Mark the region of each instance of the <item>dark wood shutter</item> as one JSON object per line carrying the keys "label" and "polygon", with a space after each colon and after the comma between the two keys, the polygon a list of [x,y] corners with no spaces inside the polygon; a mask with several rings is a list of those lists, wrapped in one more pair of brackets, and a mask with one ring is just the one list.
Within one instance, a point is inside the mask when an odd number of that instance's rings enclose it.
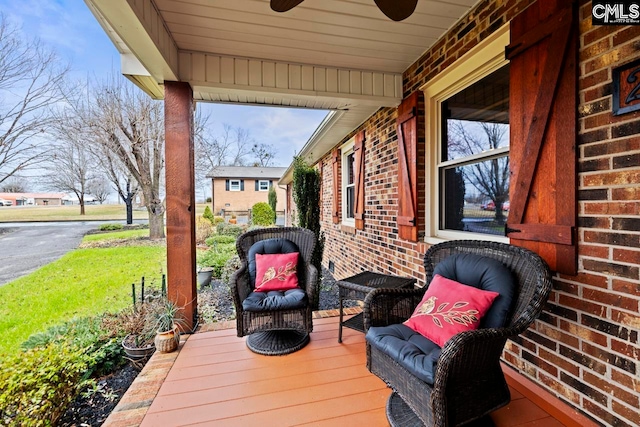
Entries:
{"label": "dark wood shutter", "polygon": [[397,127],[398,151],[398,209],[397,216],[398,234],[401,239],[417,241],[418,237],[417,216],[418,216],[417,167],[417,124],[418,118],[417,113],[418,109],[419,93],[417,91],[403,101],[398,108]]}
{"label": "dark wood shutter", "polygon": [[257,180],[253,181],[255,182],[255,191],[259,191],[259,181]]}
{"label": "dark wood shutter", "polygon": [[340,149],[334,149],[332,153],[333,194],[332,195],[332,215],[333,223],[336,224],[340,222],[340,201],[339,197],[340,191],[339,172],[340,164]]}
{"label": "dark wood shutter", "polygon": [[512,244],[529,248],[542,256],[553,270],[566,274],[577,274],[577,202],[576,198],[577,46],[576,10],[572,1],[540,0],[511,20],[511,42],[505,51],[510,63],[510,164],[511,171],[510,206],[506,232]]}
{"label": "dark wood shutter", "polygon": [[225,189],[226,191],[230,191],[230,181],[231,180],[227,179],[225,181]]}
{"label": "dark wood shutter", "polygon": [[354,152],[354,204],[354,216],[356,229],[364,229],[365,196],[364,182],[365,178],[365,131],[361,130],[355,137]]}
{"label": "dark wood shutter", "polygon": [[244,191],[245,190],[244,185],[244,180],[240,180],[240,191]]}

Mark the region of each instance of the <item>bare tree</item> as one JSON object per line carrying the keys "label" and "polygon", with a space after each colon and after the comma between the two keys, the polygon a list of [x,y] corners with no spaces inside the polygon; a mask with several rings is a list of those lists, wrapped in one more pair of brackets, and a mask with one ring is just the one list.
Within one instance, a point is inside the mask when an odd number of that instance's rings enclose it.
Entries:
{"label": "bare tree", "polygon": [[93,170],[95,168],[91,154],[82,141],[70,136],[67,140],[62,143],[57,144],[54,153],[47,162],[46,167],[48,171],[42,178],[42,185],[47,188],[53,191],[61,191],[75,194],[79,201],[80,205],[80,215],[85,215],[85,196],[88,192],[91,182],[94,178]]}
{"label": "bare tree", "polygon": [[117,159],[138,184],[146,205],[149,217],[150,239],[164,238],[164,203],[161,196],[161,183],[164,164],[164,119],[162,102],[152,100],[148,96],[127,84],[120,78],[98,88],[95,93],[95,97],[89,106],[88,124],[94,133],[93,143],[99,144]]}
{"label": "bare tree", "polygon": [[269,144],[263,143],[255,143],[252,148],[252,153],[254,157],[254,166],[259,167],[269,167],[276,155],[274,146]]}
{"label": "bare tree", "polygon": [[17,28],[9,24],[4,16],[0,13],[0,183],[20,172],[46,160],[47,147],[43,140],[54,120],[49,108],[63,99],[61,83],[68,70],[66,66],[62,66],[54,53],[47,50],[36,40],[29,41],[24,39]]}
{"label": "bare tree", "polygon": [[[464,178],[482,194],[491,199],[495,205],[495,221],[504,221],[503,205],[509,198],[509,156],[499,156],[480,162],[473,163],[464,167]],[[470,131],[463,121],[451,120],[449,131],[449,149],[454,153],[468,156],[499,148],[508,129],[508,125],[501,123],[479,122],[481,132]]]}
{"label": "bare tree", "polygon": [[105,171],[107,178],[111,183],[126,207],[126,217],[127,224],[133,224],[133,203],[136,195],[139,191],[139,188],[131,174],[113,154],[106,146],[97,144],[100,154],[98,157],[101,167]]}
{"label": "bare tree", "polygon": [[251,152],[255,143],[251,137],[249,131],[240,127],[234,128],[227,124],[223,125],[223,132],[219,135],[212,135],[207,129],[208,118],[204,118],[196,114],[195,122],[196,122],[194,131],[196,147],[196,169],[205,174],[212,170],[213,168],[221,166],[242,166],[247,163],[246,158]]}
{"label": "bare tree", "polygon": [[105,176],[96,175],[94,179],[89,183],[87,190],[88,194],[92,196],[102,205],[108,198],[112,191],[109,182]]}
{"label": "bare tree", "polygon": [[24,193],[28,191],[28,187],[26,181],[21,176],[13,175],[12,177],[6,180],[0,188],[2,192],[13,193]]}

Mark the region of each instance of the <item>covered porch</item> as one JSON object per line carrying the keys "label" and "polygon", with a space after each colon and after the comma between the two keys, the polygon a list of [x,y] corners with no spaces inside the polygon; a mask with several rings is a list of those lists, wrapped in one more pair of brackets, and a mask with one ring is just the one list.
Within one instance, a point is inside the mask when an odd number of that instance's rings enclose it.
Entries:
{"label": "covered porch", "polygon": [[[195,333],[183,340],[179,352],[154,355],[104,424],[105,427],[170,425],[273,426],[311,425],[316,426],[388,426],[384,408],[390,391],[382,381],[367,371],[364,338],[363,334],[350,329],[343,330],[343,344],[338,344],[338,318],[335,312],[315,312],[314,327],[310,344],[296,353],[278,357],[260,356],[248,350],[243,338],[236,337],[234,324],[221,325],[219,330]],[[512,397],[511,404],[491,414],[491,419],[496,427],[565,426],[587,427],[597,425],[566,405],[558,402],[542,390],[533,391],[516,376],[510,368],[505,367]]]}

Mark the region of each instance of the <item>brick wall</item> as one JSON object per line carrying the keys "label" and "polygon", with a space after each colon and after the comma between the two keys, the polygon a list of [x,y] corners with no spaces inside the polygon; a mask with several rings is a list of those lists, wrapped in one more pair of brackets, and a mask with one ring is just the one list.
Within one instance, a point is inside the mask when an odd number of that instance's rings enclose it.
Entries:
{"label": "brick wall", "polygon": [[[504,360],[555,395],[604,425],[625,426],[640,425],[640,347],[638,343],[640,318],[640,113],[634,113],[613,117],[611,108],[612,68],[640,57],[640,26],[591,26],[591,3],[582,1],[580,7],[579,134],[579,270],[578,276],[555,276],[553,291],[546,309],[540,318],[525,334],[507,343]],[[324,264],[333,263],[335,277],[343,278],[363,270],[377,271],[417,277],[423,283],[422,257],[428,245],[398,240],[395,220],[397,208],[397,163],[396,110],[387,108],[380,110],[344,140],[341,144],[362,128],[366,131],[365,229],[360,232],[331,222],[333,184],[330,154],[322,158],[323,182],[323,228],[327,237]],[[404,73],[404,94],[409,95],[439,73],[483,39],[527,7],[532,0],[482,1]],[[421,217],[429,200],[422,187],[420,199]],[[420,134],[419,156],[424,160],[424,134]],[[420,164],[418,174],[424,176],[424,164]]]}

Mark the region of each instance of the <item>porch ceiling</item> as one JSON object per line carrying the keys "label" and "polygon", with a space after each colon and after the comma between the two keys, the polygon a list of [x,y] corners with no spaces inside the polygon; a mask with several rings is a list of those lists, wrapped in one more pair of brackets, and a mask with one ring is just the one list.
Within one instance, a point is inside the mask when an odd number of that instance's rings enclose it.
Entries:
{"label": "porch ceiling", "polygon": [[403,22],[394,22],[385,17],[372,0],[307,0],[289,12],[277,13],[270,9],[268,0],[84,0],[120,52],[122,73],[155,99],[163,98],[163,81],[184,81],[192,85],[195,101],[311,108],[344,111],[334,123],[340,130],[325,129],[322,136],[336,143],[380,107],[398,105],[402,97],[402,72],[414,62],[479,0],[420,0],[414,14]]}

